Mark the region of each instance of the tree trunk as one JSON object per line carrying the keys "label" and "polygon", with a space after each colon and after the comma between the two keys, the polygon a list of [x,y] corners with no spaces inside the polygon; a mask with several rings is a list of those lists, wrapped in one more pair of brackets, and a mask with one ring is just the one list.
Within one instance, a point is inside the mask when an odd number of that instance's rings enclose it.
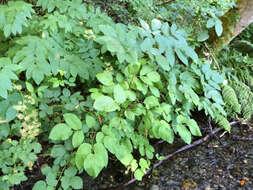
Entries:
{"label": "tree trunk", "polygon": [[[217,52],[219,51],[227,45],[239,34],[248,26],[253,22],[253,0],[237,0],[237,8],[235,8],[226,13],[222,18],[223,26],[223,35],[220,37],[215,37],[213,41],[213,47],[216,53]],[[239,19],[238,17],[239,14]]]}

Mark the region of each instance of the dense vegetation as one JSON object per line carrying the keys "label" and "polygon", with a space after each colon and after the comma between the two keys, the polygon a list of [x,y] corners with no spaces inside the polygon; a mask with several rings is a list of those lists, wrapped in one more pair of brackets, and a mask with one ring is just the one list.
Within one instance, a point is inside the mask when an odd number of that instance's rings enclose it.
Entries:
{"label": "dense vegetation", "polygon": [[150,166],[152,159],[163,159],[154,150],[151,139],[162,139],[172,144],[175,138],[180,138],[186,143],[190,144],[194,136],[201,136],[201,129],[192,116],[193,112],[202,111],[221,127],[230,132],[229,118],[249,119],[253,113],[253,61],[253,34],[252,25],[218,54],[212,49],[212,39],[216,36],[221,36],[223,32],[222,17],[225,13],[236,6],[234,0],[176,0],[171,2],[147,0],[90,1],[74,0],[19,0],[15,1],[2,1],[0,8],[0,89],[0,189],[5,190],[27,180],[25,170],[31,170],[38,157],[49,157],[54,161],[42,169],[42,173],[46,176],[45,180],[36,181],[33,190],[68,189],[82,189],[82,179],[78,174],[85,172],[95,178],[108,163],[110,157],[114,157],[124,165],[127,172],[133,173],[135,178],[141,180],[145,172]]}

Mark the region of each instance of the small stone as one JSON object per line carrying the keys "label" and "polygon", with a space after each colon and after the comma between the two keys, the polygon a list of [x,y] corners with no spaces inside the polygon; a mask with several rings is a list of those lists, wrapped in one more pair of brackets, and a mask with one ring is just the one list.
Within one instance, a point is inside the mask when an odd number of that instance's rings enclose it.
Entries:
{"label": "small stone", "polygon": [[102,184],[98,187],[102,190],[103,189],[108,189],[108,185],[106,184]]}
{"label": "small stone", "polygon": [[211,185],[207,185],[205,188],[205,190],[214,190],[209,186]]}
{"label": "small stone", "polygon": [[133,189],[136,190],[142,190],[143,188],[137,186]]}
{"label": "small stone", "polygon": [[195,188],[197,184],[195,184],[197,183],[190,179],[184,179],[182,182],[182,189],[185,190],[190,190],[191,188]]}
{"label": "small stone", "polygon": [[157,185],[152,185],[150,188],[150,190],[159,190],[159,186]]}

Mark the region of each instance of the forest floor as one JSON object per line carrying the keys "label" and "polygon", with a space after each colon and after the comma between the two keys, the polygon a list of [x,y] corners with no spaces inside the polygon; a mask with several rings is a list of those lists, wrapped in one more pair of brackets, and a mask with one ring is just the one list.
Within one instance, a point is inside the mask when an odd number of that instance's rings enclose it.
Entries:
{"label": "forest floor", "polygon": [[[141,190],[145,189],[150,190],[253,190],[253,141],[247,137],[253,137],[253,129],[245,125],[232,126],[231,134],[222,131],[216,134],[210,141],[176,155],[170,159],[166,161],[156,169],[141,182],[136,182],[126,187],[118,186],[127,182],[126,176],[122,175],[123,168],[119,166],[115,165],[115,172],[112,168],[101,174],[100,179],[88,182],[86,188],[91,190],[104,189],[112,189]],[[182,141],[178,140],[173,146],[166,143],[159,144],[156,151],[165,156],[177,150],[185,145]]]}
{"label": "forest floor", "polygon": [[[124,173],[125,169],[122,165],[111,157],[110,163],[107,169],[104,169],[101,173],[98,178],[94,179],[83,173],[84,185],[83,189],[92,190],[115,189],[124,190],[122,189],[131,190],[216,190],[253,190],[253,143],[252,139],[253,135],[253,128],[246,125],[238,125],[232,127],[231,134],[222,131],[218,133],[209,141],[180,153],[165,161],[149,175],[145,176],[142,182],[136,182],[123,187],[122,184],[126,183],[133,177]],[[38,180],[44,178],[38,168],[37,170],[28,173],[28,178],[29,180],[14,188],[14,190],[23,190],[32,189],[33,184]],[[172,145],[165,143],[157,144],[156,151],[165,156],[186,145],[180,140],[178,140]],[[204,134],[208,134],[208,127],[205,128]],[[43,165],[43,159],[42,161],[37,164]]]}

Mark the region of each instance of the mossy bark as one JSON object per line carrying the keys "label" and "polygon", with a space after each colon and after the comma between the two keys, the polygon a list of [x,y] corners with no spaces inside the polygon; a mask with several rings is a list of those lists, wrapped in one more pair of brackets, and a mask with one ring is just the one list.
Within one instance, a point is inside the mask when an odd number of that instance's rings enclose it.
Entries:
{"label": "mossy bark", "polygon": [[253,0],[237,0],[237,8],[235,8],[226,13],[222,18],[223,26],[223,34],[220,38],[216,36],[213,40],[213,49],[217,52],[224,48],[227,45],[239,34],[250,24],[253,22]]}

